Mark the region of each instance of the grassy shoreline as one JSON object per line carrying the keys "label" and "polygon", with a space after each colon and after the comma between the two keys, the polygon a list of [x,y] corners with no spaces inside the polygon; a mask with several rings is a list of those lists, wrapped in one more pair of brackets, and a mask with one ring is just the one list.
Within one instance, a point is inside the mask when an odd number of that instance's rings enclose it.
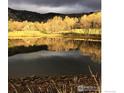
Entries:
{"label": "grassy shoreline", "polygon": [[101,34],[101,30],[99,29],[73,29],[75,30],[67,31],[61,31],[57,33],[46,33],[39,31],[13,31],[8,33],[8,37],[9,39],[13,37],[19,37],[17,38],[22,37],[64,37],[62,36],[70,34],[79,35],[100,35]]}
{"label": "grassy shoreline", "polygon": [[[9,32],[8,35],[8,40],[17,40],[21,39],[19,40],[25,40],[23,41],[27,40],[31,42],[32,42],[31,39],[35,39],[46,38],[51,39],[56,38],[56,39],[60,38],[65,39],[65,38],[69,40],[79,40],[86,41],[97,42],[101,42],[101,30],[99,29],[74,29],[76,30],[66,31],[62,31],[58,33],[45,33],[38,31],[17,31]],[[10,48],[11,44],[9,41],[9,46]]]}

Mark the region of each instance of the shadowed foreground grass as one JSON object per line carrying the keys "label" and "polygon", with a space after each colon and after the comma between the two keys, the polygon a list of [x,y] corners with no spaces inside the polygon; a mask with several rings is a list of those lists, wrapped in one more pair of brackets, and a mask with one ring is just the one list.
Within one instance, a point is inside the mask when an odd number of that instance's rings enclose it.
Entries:
{"label": "shadowed foreground grass", "polygon": [[91,74],[92,75],[69,75],[53,76],[43,76],[45,77],[39,76],[22,77],[20,78],[9,78],[9,93],[101,93],[101,87],[100,89],[101,84],[101,80],[99,76],[98,75],[94,75],[91,70],[89,66],[89,70]]}
{"label": "shadowed foreground grass", "polygon": [[[80,75],[76,76],[68,76],[70,75],[66,76],[64,75],[62,76],[52,76],[40,77],[36,76],[21,78],[9,79],[9,93],[79,93],[78,87],[82,86],[87,89],[84,90],[84,92],[80,92],[83,93],[100,93],[98,87],[98,86],[95,81],[94,78],[95,77],[87,76]],[[100,82],[99,78],[96,76],[95,75],[97,81]],[[100,83],[98,83],[99,85],[100,87]]]}

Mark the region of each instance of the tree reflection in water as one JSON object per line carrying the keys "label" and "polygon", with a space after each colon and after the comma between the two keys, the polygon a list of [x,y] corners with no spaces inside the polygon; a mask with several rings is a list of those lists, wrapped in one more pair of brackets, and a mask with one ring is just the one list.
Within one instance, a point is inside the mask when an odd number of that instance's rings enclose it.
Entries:
{"label": "tree reflection in water", "polygon": [[[80,40],[75,40],[72,38],[35,38],[31,39],[27,38],[29,39],[9,39],[9,51],[11,51],[11,50],[15,52],[16,54],[17,50],[18,52],[17,47],[23,46],[28,48],[31,47],[32,47],[32,50],[35,50],[36,47],[37,46],[41,46],[46,45],[48,50],[51,51],[63,52],[64,51],[79,50],[80,50],[81,54],[85,55],[90,56],[93,61],[96,62],[100,62],[101,58],[101,42],[86,41]],[[35,47],[33,47],[34,45]],[[24,51],[23,49],[22,51]]]}

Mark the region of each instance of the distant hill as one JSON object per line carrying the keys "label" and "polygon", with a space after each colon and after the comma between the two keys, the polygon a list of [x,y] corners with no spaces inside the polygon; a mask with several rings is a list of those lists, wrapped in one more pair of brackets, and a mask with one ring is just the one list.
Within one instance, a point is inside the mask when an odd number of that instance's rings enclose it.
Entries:
{"label": "distant hill", "polygon": [[80,17],[84,15],[88,15],[93,13],[94,12],[87,13],[73,14],[66,14],[54,13],[50,13],[42,14],[34,12],[22,10],[16,10],[9,8],[8,9],[8,13],[9,19],[11,19],[17,21],[27,21],[25,20],[29,21],[34,22],[36,21],[41,22],[41,21],[46,22],[47,20],[52,18],[56,16],[59,16],[63,18],[66,16],[73,17]]}

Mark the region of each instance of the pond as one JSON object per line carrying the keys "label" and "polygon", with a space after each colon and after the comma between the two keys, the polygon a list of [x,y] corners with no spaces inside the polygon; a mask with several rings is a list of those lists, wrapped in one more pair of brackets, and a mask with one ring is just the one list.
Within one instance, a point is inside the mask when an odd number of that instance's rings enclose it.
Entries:
{"label": "pond", "polygon": [[[45,45],[49,48],[45,49],[43,49],[36,51],[25,53],[19,53],[15,55],[9,56],[9,71],[9,77],[19,77],[23,76],[40,75],[69,75],[83,74],[85,75],[90,73],[88,66],[90,66],[94,74],[101,74],[101,46],[100,42],[88,42],[81,40],[63,39],[57,38],[59,39],[51,38],[53,39],[44,38],[40,38],[42,39],[38,39],[34,42],[34,38],[33,40],[28,40],[28,43],[30,46],[30,42],[39,45]],[[15,40],[16,43],[18,41],[18,44],[22,44],[24,45],[27,41],[25,40]],[[14,40],[13,41],[14,43]]]}

